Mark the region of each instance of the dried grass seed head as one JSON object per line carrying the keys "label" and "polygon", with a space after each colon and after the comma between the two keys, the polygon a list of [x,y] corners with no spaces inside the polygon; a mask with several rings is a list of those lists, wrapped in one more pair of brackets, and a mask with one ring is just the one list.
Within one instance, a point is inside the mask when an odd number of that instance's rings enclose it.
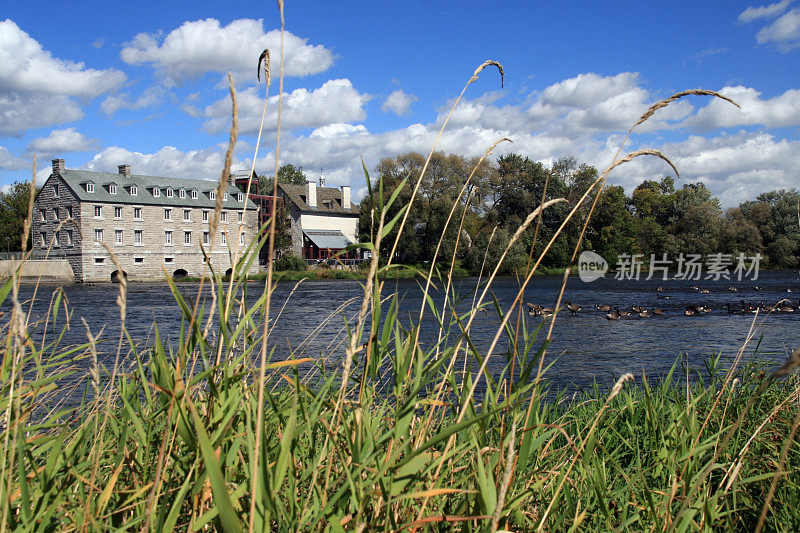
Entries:
{"label": "dried grass seed head", "polygon": [[478,74],[485,68],[490,65],[497,67],[501,77],[501,88],[504,84],[504,71],[502,66],[499,62],[492,60],[487,60],[476,69],[469,81],[468,85],[472,83],[478,79]]}
{"label": "dried grass seed head", "polygon": [[800,366],[800,348],[793,352],[784,364],[776,370],[772,376],[773,379],[779,378],[787,375],[793,371],[796,367]]}
{"label": "dried grass seed head", "polygon": [[614,385],[608,399],[609,400],[613,399],[617,395],[619,394],[623,387],[626,382],[634,379],[634,375],[631,373],[626,373],[620,377]]}
{"label": "dried grass seed head", "polygon": [[717,92],[703,89],[694,89],[677,93],[652,105],[633,126],[635,127],[649,119],[657,110],[667,106],[674,101],[689,95],[697,95],[712,96],[729,102],[739,108],[741,108],[738,103],[727,97]]}
{"label": "dried grass seed head", "polygon": [[676,167],[664,154],[657,150],[653,149],[642,149],[630,153],[613,163],[605,172],[606,174],[619,165],[629,162],[635,158],[641,156],[648,155],[657,157],[665,161],[673,170],[679,179],[680,175]]}
{"label": "dried grass seed head", "polygon": [[257,68],[257,73],[258,81],[260,81],[260,77],[262,65],[263,61],[263,65],[265,77],[265,81],[269,86],[270,76],[270,53],[269,49],[264,49],[259,57]]}

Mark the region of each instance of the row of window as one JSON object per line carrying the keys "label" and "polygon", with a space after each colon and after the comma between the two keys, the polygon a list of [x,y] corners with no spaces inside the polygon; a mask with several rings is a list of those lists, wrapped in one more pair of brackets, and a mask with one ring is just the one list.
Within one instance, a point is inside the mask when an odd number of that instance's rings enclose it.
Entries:
{"label": "row of window", "polygon": [[[94,264],[106,264],[106,258],[104,257],[94,257]],[[144,264],[146,258],[139,256],[141,257],[134,257],[134,263],[139,265]],[[174,258],[172,257],[164,257],[164,263],[174,263]]]}
{"label": "row of window", "polygon": [[[53,220],[55,221],[73,219],[73,210],[72,206],[66,206],[61,208],[61,218],[59,218],[59,208],[53,208]],[[41,221],[47,221],[47,209],[41,208],[43,209],[39,209],[39,217]]]}
{"label": "row of window", "polygon": [[[114,232],[114,244],[124,244],[124,230],[116,229]],[[134,230],[134,245],[143,245],[143,230]],[[173,231],[164,231],[164,245],[173,245]],[[104,236],[104,229],[95,229],[95,242],[103,242]],[[192,245],[192,231],[184,231],[184,245]],[[209,232],[202,232],[202,243],[207,246],[210,242],[210,236]],[[226,232],[220,232],[220,240],[221,244],[227,244],[227,239]],[[240,236],[240,244],[244,245],[246,241],[246,237],[243,232]],[[45,245],[46,241],[46,232],[41,232],[42,244]],[[72,231],[68,229],[69,235],[69,245],[72,245]],[[58,247],[58,237],[56,233],[55,238],[54,245]]]}
{"label": "row of window", "polygon": [[[142,207],[133,207],[133,216],[134,220],[143,220],[142,211]],[[103,206],[99,205],[94,205],[94,218],[103,218]],[[123,219],[123,207],[119,206],[113,206],[115,219]],[[164,208],[164,220],[168,221],[173,220],[172,216],[173,208]],[[183,220],[191,223],[191,209],[183,209]],[[202,222],[209,222],[210,210],[202,210]],[[220,211],[220,218],[221,222],[227,222],[227,211]],[[243,222],[243,212],[237,212],[237,218],[238,222]],[[46,220],[46,210],[42,209],[41,214],[42,220]],[[54,220],[58,220],[58,216],[54,208]],[[68,208],[69,212],[68,216],[71,217],[71,208]]]}
{"label": "row of window", "polygon": [[[116,183],[112,183],[107,186],[108,193],[114,195],[118,194],[118,187]],[[86,181],[85,186],[87,193],[95,193],[95,183]],[[127,189],[131,196],[138,196],[138,187],[135,185],[130,185]],[[175,193],[173,188],[169,187],[164,189],[164,193],[167,198],[173,198]],[[198,190],[191,188],[188,192],[188,196],[194,200],[198,199]],[[181,199],[187,198],[187,190],[182,188],[177,190],[177,196]],[[151,192],[153,197],[160,197],[162,189],[158,187],[152,187]],[[208,194],[209,200],[216,200],[216,190],[209,190]],[[59,196],[59,186],[54,184],[53,189],[55,198]],[[244,202],[244,193],[237,193],[237,202]],[[228,201],[228,193],[224,191],[223,201]]]}
{"label": "row of window", "polygon": [[[52,245],[55,247],[64,246],[73,246],[73,230],[69,229],[67,230],[62,230],[58,232],[54,233]],[[47,232],[41,232],[40,237],[40,243],[43,248],[47,246]]]}

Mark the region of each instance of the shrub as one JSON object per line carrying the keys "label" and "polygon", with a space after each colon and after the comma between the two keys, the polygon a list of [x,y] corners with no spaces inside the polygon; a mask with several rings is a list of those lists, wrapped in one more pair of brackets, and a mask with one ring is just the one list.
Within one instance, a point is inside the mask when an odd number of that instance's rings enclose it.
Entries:
{"label": "shrub", "polygon": [[282,271],[301,271],[306,270],[307,266],[306,261],[291,252],[283,255],[275,261],[275,270]]}

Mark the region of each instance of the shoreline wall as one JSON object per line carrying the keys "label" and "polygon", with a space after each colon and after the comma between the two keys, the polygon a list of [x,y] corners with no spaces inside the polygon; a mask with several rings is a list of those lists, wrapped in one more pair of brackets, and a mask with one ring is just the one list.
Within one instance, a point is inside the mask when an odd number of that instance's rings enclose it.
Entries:
{"label": "shoreline wall", "polygon": [[[58,279],[56,280],[74,281],[74,273],[67,259],[49,259],[47,260],[27,260],[22,268],[21,275],[21,279],[25,279],[40,278],[48,280]],[[5,279],[11,277],[13,270],[18,268],[20,261],[16,260],[0,260],[0,279]]]}

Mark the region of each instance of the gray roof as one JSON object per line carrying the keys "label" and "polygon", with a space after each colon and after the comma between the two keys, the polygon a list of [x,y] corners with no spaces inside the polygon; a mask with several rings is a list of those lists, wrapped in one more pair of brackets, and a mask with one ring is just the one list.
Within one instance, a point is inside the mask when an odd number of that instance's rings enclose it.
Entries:
{"label": "gray roof", "polygon": [[344,248],[352,243],[340,230],[303,230],[303,232],[319,249],[340,249]]}
{"label": "gray roof", "polygon": [[[342,207],[341,202],[341,189],[330,187],[316,187],[317,203],[317,207],[313,208],[306,203],[305,199],[307,192],[307,185],[278,183],[278,186],[284,193],[286,197],[298,207],[302,211],[309,211],[327,213],[333,213],[347,215],[359,215],[359,206],[351,201],[351,207],[349,210]],[[326,206],[327,202],[331,207]]]}
{"label": "gray roof", "polygon": [[[108,173],[68,169],[58,174],[80,201],[89,202],[177,206],[215,208],[216,200],[209,199],[209,192],[217,189],[218,182],[204,179],[189,179],[133,175],[127,176],[117,173]],[[223,208],[243,208],[244,202],[238,201],[237,196],[240,191],[236,186],[227,185],[228,200],[223,202]],[[118,193],[110,194],[108,186],[116,183]],[[85,185],[90,182],[94,184],[94,193],[87,192]],[[137,195],[130,195],[130,185],[137,185]],[[153,197],[153,188],[160,188],[160,197]],[[165,192],[169,188],[173,188],[173,198],[168,198]],[[247,208],[255,210],[257,206],[248,199]],[[185,199],[179,197],[179,189],[185,189],[186,193]],[[198,191],[197,199],[190,198],[193,189]]]}

